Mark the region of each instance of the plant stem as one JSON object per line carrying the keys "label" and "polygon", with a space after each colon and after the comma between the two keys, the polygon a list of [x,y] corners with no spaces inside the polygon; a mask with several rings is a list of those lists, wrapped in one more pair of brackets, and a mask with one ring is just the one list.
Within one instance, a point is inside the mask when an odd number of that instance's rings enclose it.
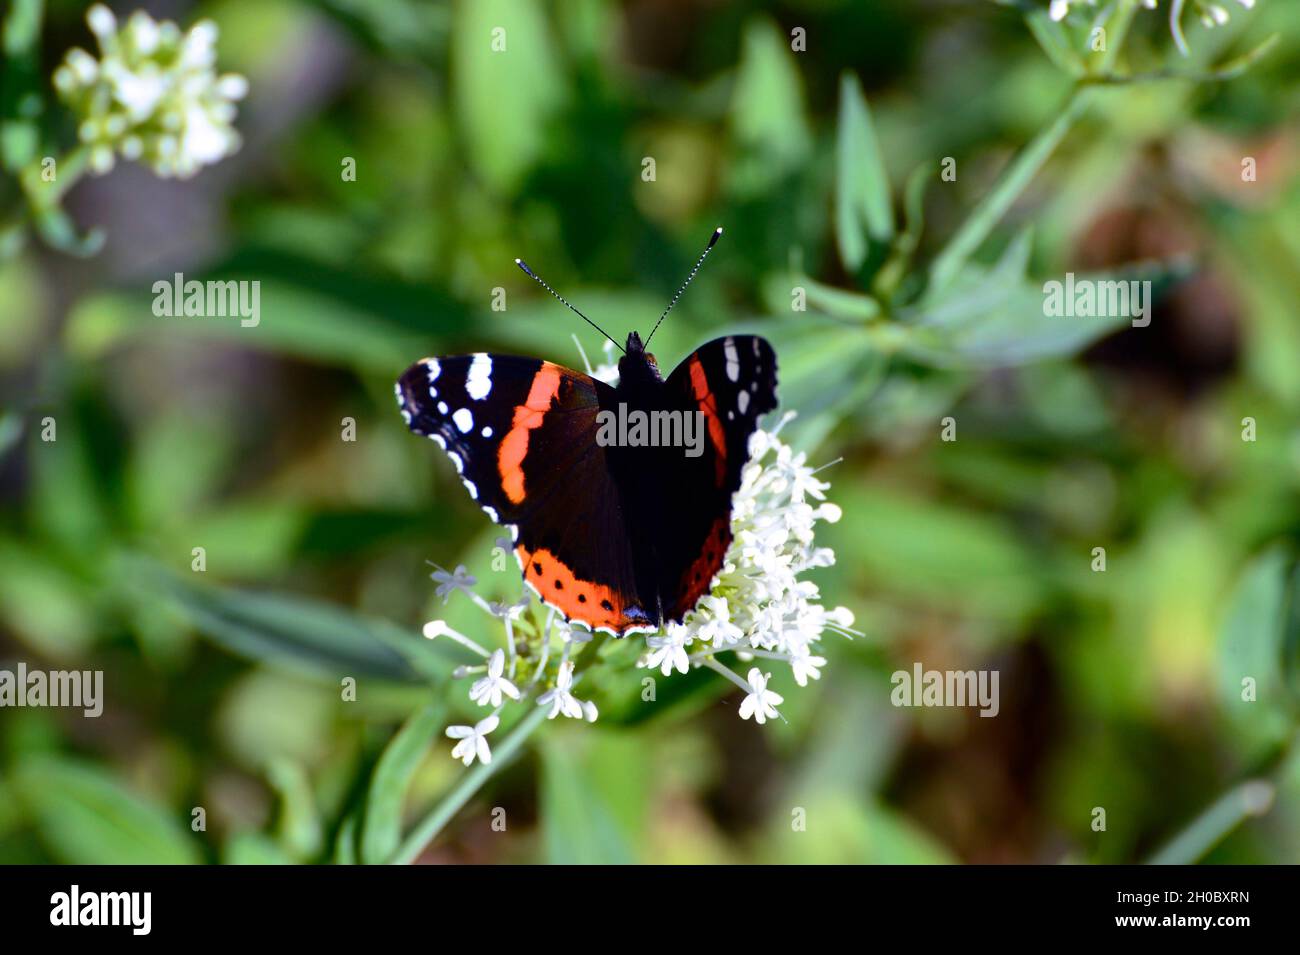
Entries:
{"label": "plant stem", "polygon": [[1246,819],[1265,814],[1272,805],[1277,789],[1272,782],[1257,779],[1244,782],[1225,794],[1148,860],[1149,864],[1158,865],[1195,863],[1217,843]]}
{"label": "plant stem", "polygon": [[930,273],[930,293],[943,289],[949,284],[1019,196],[1086,109],[1091,100],[1091,88],[1081,84],[1076,86],[1055,120],[1036,135],[1014,158],[990,193],[983,199],[934,260]]}
{"label": "plant stem", "polygon": [[496,749],[492,763],[476,763],[445,798],[440,800],[430,813],[423,818],[407,836],[388,860],[389,864],[410,864],[430,842],[501,765],[509,761],[532,733],[545,719],[549,708],[533,704],[532,709],[511,731]]}
{"label": "plant stem", "polygon": [[975,209],[935,259],[930,270],[930,293],[941,290],[950,283],[1038,172],[1091,102],[1092,90],[1098,83],[1098,78],[1110,76],[1138,8],[1136,0],[1119,0],[1117,7],[1107,19],[1105,28],[1109,33],[1104,51],[1089,76],[1079,81],[1056,119],[1037,134],[1017,155],[1006,169],[993,189]]}
{"label": "plant stem", "polygon": [[[501,765],[509,761],[533,732],[544,720],[550,708],[537,705],[533,698],[525,700],[533,709],[516,725],[495,750],[492,763],[476,763],[459,782],[420,822],[408,835],[389,859],[389,864],[410,864]],[[577,685],[586,669],[598,662],[598,652],[608,639],[608,635],[602,633],[578,651],[585,664],[575,672],[573,686]]]}

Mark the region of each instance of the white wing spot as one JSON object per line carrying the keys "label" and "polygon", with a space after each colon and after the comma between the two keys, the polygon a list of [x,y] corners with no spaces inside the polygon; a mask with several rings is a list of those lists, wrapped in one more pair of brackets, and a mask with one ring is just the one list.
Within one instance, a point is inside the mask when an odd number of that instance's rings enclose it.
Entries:
{"label": "white wing spot", "polygon": [[447,451],[448,455],[452,461],[458,473],[458,474],[463,473],[463,460],[457,452],[453,451]]}
{"label": "white wing spot", "polygon": [[740,366],[738,354],[734,339],[729,337],[724,340],[724,351],[726,362],[726,375],[730,381],[735,382],[739,380]]}
{"label": "white wing spot", "polygon": [[436,380],[440,374],[440,362],[435,358],[426,359],[426,364],[428,371],[427,377],[430,384]]}
{"label": "white wing spot", "polygon": [[483,438],[488,439],[492,437],[493,433],[493,429],[489,426],[486,426],[482,429],[481,434]]}
{"label": "white wing spot", "polygon": [[743,415],[745,414],[748,408],[750,400],[748,392],[740,391],[737,397],[737,403],[739,412]]}
{"label": "white wing spot", "polygon": [[448,405],[444,402],[440,401],[437,406],[439,413],[445,416],[449,410]]}
{"label": "white wing spot", "polygon": [[491,376],[492,364],[491,357],[484,353],[476,353],[471,363],[465,385],[466,391],[473,400],[481,400],[487,397],[491,390]]}
{"label": "white wing spot", "polygon": [[462,479],[462,482],[471,496],[471,498],[477,500],[478,494],[477,489],[474,483],[467,479]]}
{"label": "white wing spot", "polygon": [[496,510],[489,506],[485,506],[481,509],[485,512],[492,522],[496,523],[500,523],[499,516]]}
{"label": "white wing spot", "polygon": [[458,429],[463,433],[467,433],[473,426],[473,413],[467,408],[462,408],[453,413],[452,418]]}

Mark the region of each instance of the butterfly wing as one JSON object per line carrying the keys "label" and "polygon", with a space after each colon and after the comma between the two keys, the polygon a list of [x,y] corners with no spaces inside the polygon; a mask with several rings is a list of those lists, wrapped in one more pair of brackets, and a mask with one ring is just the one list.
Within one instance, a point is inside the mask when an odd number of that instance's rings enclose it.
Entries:
{"label": "butterfly wing", "polygon": [[400,377],[396,389],[399,407],[412,432],[429,437],[449,454],[469,493],[491,519],[509,529],[526,583],[545,600],[573,622],[619,634],[653,627],[636,590],[623,501],[609,471],[604,449],[598,445],[596,419],[603,398],[608,404],[614,389],[588,376],[536,358],[483,354],[422,359]]}
{"label": "butterfly wing", "polygon": [[761,416],[777,406],[777,364],[773,347],[762,337],[736,335],[709,341],[686,359],[668,377],[664,387],[674,407],[701,413],[706,428],[700,456],[677,458],[668,512],[674,515],[672,531],[661,544],[659,595],[666,619],[679,620],[707,592],[731,541],[731,497],[740,486],[742,470],[748,458],[748,442]]}

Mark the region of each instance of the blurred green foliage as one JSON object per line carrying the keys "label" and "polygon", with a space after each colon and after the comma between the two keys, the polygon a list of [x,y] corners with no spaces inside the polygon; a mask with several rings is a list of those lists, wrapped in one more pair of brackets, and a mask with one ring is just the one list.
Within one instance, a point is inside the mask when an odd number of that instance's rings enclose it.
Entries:
{"label": "blurred green foliage", "polygon": [[[104,717],[41,709],[0,710],[0,862],[376,862],[410,847],[412,825],[447,807],[427,861],[882,862],[1015,861],[1300,861],[1300,564],[1300,169],[1300,10],[1273,0],[1213,31],[1187,22],[1188,57],[1174,50],[1166,18],[1119,7],[1108,51],[1089,49],[1090,11],[1054,25],[1036,3],[782,2],[717,5],[518,0],[219,0],[187,10],[221,25],[221,65],[250,77],[242,153],[187,184],[161,183],[130,167],[78,185],[49,214],[44,246],[18,241],[18,167],[71,135],[48,103],[48,70],[69,45],[87,43],[79,4],[49,2],[38,32],[19,3],[6,26],[4,110],[0,309],[4,412],[0,420],[0,664],[104,670]],[[776,345],[794,441],[827,462],[844,519],[827,532],[839,562],[818,579],[833,603],[851,606],[865,637],[832,642],[824,678],[804,689],[777,675],[786,722],[759,727],[737,720],[734,688],[706,672],[663,681],[655,707],[634,706],[639,674],[592,675],[602,723],[546,727],[468,785],[440,729],[473,714],[450,673],[469,658],[418,631],[434,613],[473,633],[482,615],[434,600],[426,561],[470,567],[490,595],[514,598],[519,580],[490,567],[494,533],[426,442],[412,441],[392,403],[393,378],[420,355],[489,348],[526,351],[574,366],[601,343],[513,268],[518,254],[617,337],[652,321],[718,222],[728,234],[656,342],[667,365],[722,329],[759,331]],[[1153,324],[1044,318],[1042,282],[1067,272],[1152,279],[1158,295]],[[891,707],[889,675],[912,666],[1000,670],[1001,714]],[[151,285],[173,276],[260,280],[262,322],[155,318]],[[86,252],[72,222],[108,236],[99,257],[77,261],[57,251]],[[1241,181],[1241,157],[1257,159],[1257,180]],[[339,440],[344,417],[356,420],[357,442]]]}

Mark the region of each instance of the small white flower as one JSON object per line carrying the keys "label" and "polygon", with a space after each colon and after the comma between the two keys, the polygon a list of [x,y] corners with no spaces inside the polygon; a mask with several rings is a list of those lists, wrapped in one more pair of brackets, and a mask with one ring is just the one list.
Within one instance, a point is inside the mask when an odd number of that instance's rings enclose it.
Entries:
{"label": "small white flower", "polygon": [[648,636],[646,642],[651,651],[645,658],[642,665],[652,669],[658,666],[664,676],[669,676],[675,667],[682,674],[688,673],[690,666],[689,659],[685,648],[690,639],[688,628],[678,622],[667,625],[665,636]]}
{"label": "small white flower", "polygon": [[790,653],[790,663],[795,680],[800,687],[806,686],[808,678],[819,679],[820,675],[819,668],[825,665],[826,661],[824,657],[812,655],[805,644],[792,649]]}
{"label": "small white flower", "polygon": [[473,576],[468,573],[464,565],[459,565],[450,573],[434,564],[435,570],[430,576],[438,585],[435,591],[435,595],[442,598],[444,605],[449,601],[451,594],[457,591],[461,591],[469,595],[477,581]]}
{"label": "small white flower", "polygon": [[499,716],[492,714],[472,726],[462,725],[454,725],[446,728],[446,735],[450,738],[460,740],[452,749],[451,756],[461,760],[465,766],[471,765],[476,757],[484,764],[490,764],[492,756],[486,737],[499,726]]}
{"label": "small white flower", "polygon": [[487,675],[477,680],[471,687],[469,694],[471,700],[481,705],[501,706],[503,695],[517,701],[521,694],[511,681],[504,677],[505,655],[501,649],[496,649],[489,658]]}
{"label": "small white flower", "polygon": [[768,719],[780,717],[775,707],[784,701],[782,696],[766,688],[771,675],[761,673],[758,667],[750,668],[746,681],[749,685],[750,692],[741,703],[739,714],[742,719],[754,718],[757,723],[762,724]]}
{"label": "small white flower", "polygon": [[560,666],[556,679],[556,686],[540,695],[537,700],[539,706],[551,705],[551,710],[547,716],[548,721],[561,714],[571,718],[582,719],[585,715],[582,702],[572,695],[571,690],[574,667],[572,661],[567,661]]}

